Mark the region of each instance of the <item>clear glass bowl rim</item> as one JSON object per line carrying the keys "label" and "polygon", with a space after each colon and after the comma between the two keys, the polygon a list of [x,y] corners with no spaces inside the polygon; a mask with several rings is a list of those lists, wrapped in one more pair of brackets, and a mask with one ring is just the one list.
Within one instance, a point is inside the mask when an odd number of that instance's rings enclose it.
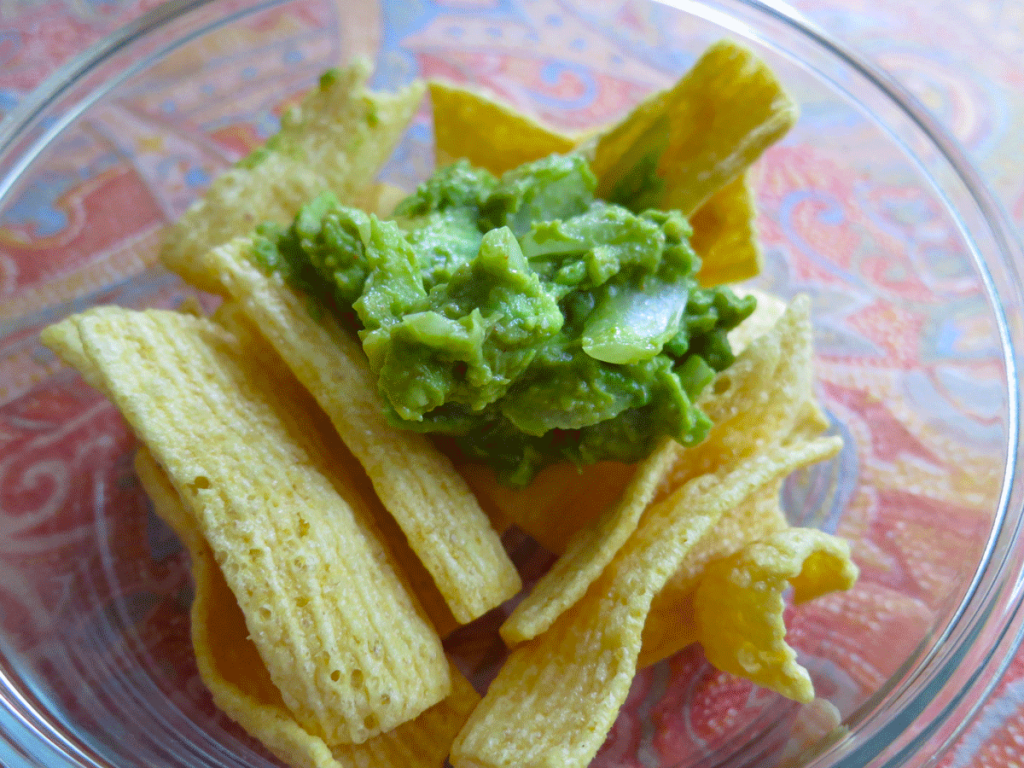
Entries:
{"label": "clear glass bowl rim", "polygon": [[[996,282],[970,237],[976,266],[987,286],[1002,343],[1007,383],[1007,434],[1006,461],[995,523],[979,569],[948,627],[911,676],[899,681],[896,689],[882,688],[889,700],[870,713],[851,734],[809,755],[807,766],[852,768],[873,764],[893,768],[937,760],[973,720],[1002,676],[1024,639],[1024,542],[1024,492],[1014,478],[1024,467],[1020,445],[1018,357],[1024,346],[1024,295],[1018,265],[1024,264],[1024,249],[1013,223],[957,142],[899,82],[829,35],[791,7],[776,0],[650,0],[749,32],[742,18],[766,21],[796,34],[812,50],[837,62],[872,88],[930,143],[975,207],[1000,258],[1001,280]],[[51,141],[90,106],[153,60],[148,56],[86,94],[54,120],[47,114],[107,61],[145,40],[147,35],[204,8],[213,8],[217,0],[169,0],[105,37],[56,70],[0,123],[0,200]],[[114,768],[79,735],[68,732],[57,719],[39,709],[32,695],[13,683],[7,669],[0,663],[0,764],[12,766],[45,765],[54,768]],[[174,48],[214,26],[289,1],[259,0],[240,10],[231,10],[172,44]],[[953,690],[964,657],[980,651],[981,657],[961,688]],[[921,723],[917,719],[938,703],[942,704]],[[986,645],[979,649],[975,644],[986,631]]]}

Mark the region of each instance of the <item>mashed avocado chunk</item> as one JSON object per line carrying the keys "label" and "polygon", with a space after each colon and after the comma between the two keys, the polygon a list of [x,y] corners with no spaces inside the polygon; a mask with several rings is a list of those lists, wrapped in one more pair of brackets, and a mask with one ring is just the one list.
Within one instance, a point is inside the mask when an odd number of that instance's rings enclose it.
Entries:
{"label": "mashed avocado chunk", "polygon": [[740,299],[726,287],[700,288],[694,277],[701,263],[689,244],[690,225],[678,211],[646,210],[639,213],[595,198],[596,180],[584,158],[556,154],[505,173],[500,179],[463,161],[439,170],[399,205],[390,221],[342,205],[328,192],[305,205],[290,226],[260,225],[252,255],[266,270],[280,272],[291,285],[309,295],[320,310],[333,312],[359,335],[391,421],[398,427],[447,436],[468,456],[488,462],[506,484],[524,485],[545,465],[556,462],[636,461],[648,454],[663,435],[690,446],[705,438],[711,422],[693,403],[705,385],[734,359],[725,335],[754,310],[753,298]]}

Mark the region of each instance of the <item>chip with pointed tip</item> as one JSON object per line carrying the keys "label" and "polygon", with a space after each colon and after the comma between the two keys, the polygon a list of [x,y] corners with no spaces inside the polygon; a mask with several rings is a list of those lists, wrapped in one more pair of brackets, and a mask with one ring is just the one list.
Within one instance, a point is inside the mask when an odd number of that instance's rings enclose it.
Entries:
{"label": "chip with pointed tip", "polygon": [[758,489],[740,504],[728,511],[717,524],[711,533],[692,547],[675,572],[655,598],[643,630],[643,642],[638,664],[641,669],[672,655],[699,639],[699,633],[693,609],[693,597],[703,571],[709,562],[733,554],[749,543],[786,528],[788,524],[779,502],[780,481]]}
{"label": "chip with pointed tip", "polygon": [[746,48],[726,39],[709,46],[689,71],[670,88],[652,95],[597,140],[592,167],[599,180],[598,193],[601,198],[641,210],[646,208],[677,209],[689,216],[742,172],[792,127],[798,117],[798,108],[766,63]]}
{"label": "chip with pointed tip", "polygon": [[520,165],[555,153],[562,154],[572,151],[578,142],[576,138],[557,132],[525,113],[475,90],[433,79],[428,85],[433,109],[435,160],[437,166],[442,167],[462,158],[477,166],[499,175]]}

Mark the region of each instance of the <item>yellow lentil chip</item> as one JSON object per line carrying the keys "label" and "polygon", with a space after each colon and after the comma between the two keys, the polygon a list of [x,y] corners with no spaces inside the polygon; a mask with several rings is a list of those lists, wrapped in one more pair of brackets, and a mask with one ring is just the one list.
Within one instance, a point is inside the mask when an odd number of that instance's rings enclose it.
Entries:
{"label": "yellow lentil chip", "polygon": [[547,631],[515,648],[453,745],[451,759],[454,768],[520,768],[524,766],[552,766],[584,768],[603,742],[629,690],[641,648],[643,626],[653,599],[693,546],[713,529],[721,517],[753,492],[801,466],[832,456],[842,444],[836,438],[824,438],[793,447],[779,447],[742,459],[717,472],[693,478],[665,500],[647,509],[637,528],[581,600],[557,618]]}
{"label": "yellow lentil chip", "polygon": [[563,154],[571,151],[576,145],[575,139],[552,130],[529,116],[509,106],[469,89],[439,81],[431,81],[428,86],[433,107],[433,118],[436,166],[442,167],[458,159],[466,158],[475,166],[485,168],[498,176],[524,163],[542,158],[555,153]]}
{"label": "yellow lentil chip", "polygon": [[650,456],[641,462],[622,494],[591,524],[581,529],[569,542],[566,550],[503,624],[500,631],[506,642],[511,645],[533,638],[551,626],[555,619],[581,597],[636,528],[640,518],[682,447],[670,439],[665,439]]}
{"label": "yellow lentil chip", "polygon": [[693,232],[690,243],[703,262],[696,278],[705,287],[737,282],[754,277],[760,273],[763,260],[756,225],[757,211],[750,179],[751,174],[748,169],[718,190],[689,217]]}
{"label": "yellow lentil chip", "polygon": [[167,477],[144,446],[136,455],[135,468],[157,514],[174,529],[190,551],[194,589],[192,608],[192,641],[200,675],[218,707],[287,764],[317,768],[440,768],[458,731],[480,698],[466,679],[451,665],[452,692],[445,699],[389,732],[371,738],[359,745],[331,745],[302,727],[286,707],[249,636],[244,617],[198,526]]}
{"label": "yellow lentil chip", "polygon": [[724,39],[710,46],[692,67],[675,85],[646,99],[622,121],[601,135],[597,142],[592,167],[599,180],[598,194],[605,199],[629,198],[630,189],[648,189],[645,207],[681,210],[687,217],[699,209],[711,196],[738,176],[795,123],[799,110],[768,66],[748,49]]}
{"label": "yellow lentil chip", "polygon": [[786,629],[783,620],[783,591],[790,582],[794,588],[794,601],[801,602],[831,591],[847,589],[856,581],[858,570],[851,560],[848,542],[818,530],[791,527],[749,544],[730,557],[710,563],[705,569],[694,597],[694,609],[700,642],[709,661],[719,669],[736,674],[790,698],[807,703],[815,697],[809,673],[796,661],[796,652],[785,641]]}
{"label": "yellow lentil chip", "polygon": [[320,437],[318,410],[281,362],[270,368],[255,338],[240,338],[204,318],[157,310],[139,312],[103,306],[72,317],[44,331],[43,341],[59,354],[70,349],[69,363],[89,361],[89,379],[102,379],[103,388],[163,468],[192,513],[244,615],[249,634],[285,705],[303,728],[330,743],[359,743],[409,720],[447,696],[452,685],[438,635],[405,588],[397,568],[365,519],[331,480],[331,452]]}
{"label": "yellow lentil chip", "polygon": [[327,188],[333,191],[341,201],[355,203],[393,151],[422,100],[426,87],[419,81],[391,94],[369,91],[366,85],[371,69],[367,61],[360,60],[321,79],[321,85],[310,92],[301,104],[285,113],[277,134],[234,167],[221,174],[199,200],[167,231],[160,256],[165,266],[196,286],[213,293],[221,290],[219,280],[204,269],[200,259],[209,249],[252,231],[261,222],[289,223],[302,205]]}
{"label": "yellow lentil chip", "polygon": [[521,588],[521,580],[474,495],[446,457],[438,451],[426,436],[392,427],[385,422],[383,405],[359,342],[329,315],[314,318],[302,297],[284,283],[279,275],[267,275],[248,258],[249,241],[241,238],[209,252],[204,260],[223,285],[330,418],[343,442],[363,466],[383,504],[404,532],[410,546],[430,573],[457,621],[467,623],[515,595]]}

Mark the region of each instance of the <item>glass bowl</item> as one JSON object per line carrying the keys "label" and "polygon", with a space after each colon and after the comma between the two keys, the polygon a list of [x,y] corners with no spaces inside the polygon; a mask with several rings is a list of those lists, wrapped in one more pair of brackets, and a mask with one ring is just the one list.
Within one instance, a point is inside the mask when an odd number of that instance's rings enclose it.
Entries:
{"label": "glass bowl", "polygon": [[[213,707],[190,656],[188,560],[171,532],[153,516],[131,469],[132,439],[114,408],[38,344],[40,328],[95,303],[174,307],[196,293],[155,264],[160,228],[180,215],[212,177],[276,130],[279,115],[327,68],[361,54],[373,58],[378,88],[433,74],[483,86],[562,128],[599,126],[685,70],[705,46],[724,35],[747,43],[768,61],[803,107],[800,123],[758,164],[757,185],[766,268],[755,283],[784,297],[806,292],[813,297],[819,391],[846,446],[839,458],[790,479],[783,495],[792,522],[826,528],[849,539],[862,574],[856,588],[789,611],[790,640],[813,675],[820,700],[802,707],[712,669],[695,646],[639,674],[596,766],[782,765],[922,765],[934,760],[970,720],[1018,647],[1021,586],[1018,353],[1022,348],[1020,249],[1004,217],[958,149],[899,88],[789,11],[751,0],[675,3],[539,0],[512,3],[309,0],[250,2],[169,2],[107,39],[52,77],[0,128],[0,281],[3,343],[0,370],[0,763],[9,766],[265,766],[274,759]],[[429,109],[425,105],[381,176],[409,190],[432,166]],[[492,633],[496,619],[451,641],[463,669],[485,680],[501,652]],[[527,569],[546,561],[531,540],[511,534],[504,542]]]}

